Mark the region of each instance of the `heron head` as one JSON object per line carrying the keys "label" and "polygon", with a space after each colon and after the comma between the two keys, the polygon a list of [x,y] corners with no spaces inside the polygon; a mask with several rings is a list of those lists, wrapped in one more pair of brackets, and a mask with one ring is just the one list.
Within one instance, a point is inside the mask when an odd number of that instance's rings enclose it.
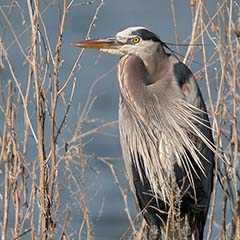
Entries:
{"label": "heron head", "polygon": [[97,48],[101,51],[107,52],[113,54],[123,55],[128,54],[132,54],[144,59],[148,55],[152,55],[162,43],[159,37],[155,34],[144,27],[130,27],[116,34],[115,37],[100,39],[89,40],[81,41],[73,43],[74,46],[82,48]]}

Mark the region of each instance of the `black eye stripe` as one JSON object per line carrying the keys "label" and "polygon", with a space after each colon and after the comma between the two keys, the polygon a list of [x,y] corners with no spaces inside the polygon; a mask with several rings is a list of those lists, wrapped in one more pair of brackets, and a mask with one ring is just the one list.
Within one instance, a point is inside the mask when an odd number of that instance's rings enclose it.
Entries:
{"label": "black eye stripe", "polygon": [[138,36],[143,40],[151,40],[157,42],[161,42],[160,38],[155,34],[146,29],[138,29],[140,30],[133,31],[132,34]]}

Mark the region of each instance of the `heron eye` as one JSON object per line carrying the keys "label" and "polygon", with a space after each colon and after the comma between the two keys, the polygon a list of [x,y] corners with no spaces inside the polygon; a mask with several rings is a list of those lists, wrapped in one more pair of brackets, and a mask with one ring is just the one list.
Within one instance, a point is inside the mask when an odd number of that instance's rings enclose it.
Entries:
{"label": "heron eye", "polygon": [[138,37],[133,37],[132,40],[133,43],[135,44],[140,42],[140,38]]}

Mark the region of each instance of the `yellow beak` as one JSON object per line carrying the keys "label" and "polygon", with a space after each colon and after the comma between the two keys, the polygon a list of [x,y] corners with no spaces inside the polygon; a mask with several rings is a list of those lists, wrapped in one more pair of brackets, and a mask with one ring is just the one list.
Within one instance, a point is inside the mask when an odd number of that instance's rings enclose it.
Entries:
{"label": "yellow beak", "polygon": [[114,38],[106,38],[104,39],[100,39],[88,40],[76,42],[71,45],[73,45],[77,47],[84,48],[89,48],[106,49],[118,49],[124,44],[119,42]]}

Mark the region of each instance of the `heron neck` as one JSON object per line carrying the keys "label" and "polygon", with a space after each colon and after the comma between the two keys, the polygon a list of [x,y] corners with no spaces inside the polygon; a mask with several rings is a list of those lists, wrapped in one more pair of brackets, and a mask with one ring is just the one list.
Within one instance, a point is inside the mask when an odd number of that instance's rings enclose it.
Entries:
{"label": "heron neck", "polygon": [[167,72],[169,68],[169,58],[161,46],[159,46],[156,52],[155,50],[154,53],[144,57],[146,58],[142,59],[148,71],[151,78],[152,83],[156,82],[158,80],[163,78],[163,77]]}

